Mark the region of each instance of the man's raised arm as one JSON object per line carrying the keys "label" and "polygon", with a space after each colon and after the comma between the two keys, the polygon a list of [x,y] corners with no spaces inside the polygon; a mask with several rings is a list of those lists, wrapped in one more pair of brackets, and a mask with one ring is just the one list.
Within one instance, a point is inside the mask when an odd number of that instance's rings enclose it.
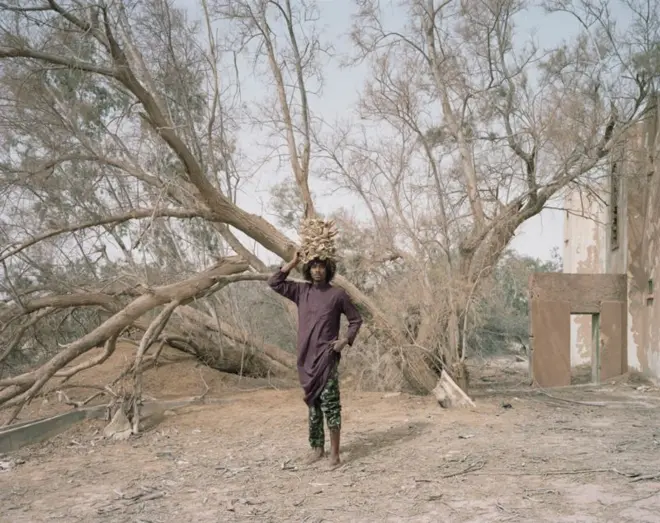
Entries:
{"label": "man's raised arm", "polygon": [[288,275],[299,263],[299,255],[296,251],[294,258],[275,272],[268,280],[268,285],[276,292],[297,304],[298,303],[300,284],[297,282],[287,281]]}

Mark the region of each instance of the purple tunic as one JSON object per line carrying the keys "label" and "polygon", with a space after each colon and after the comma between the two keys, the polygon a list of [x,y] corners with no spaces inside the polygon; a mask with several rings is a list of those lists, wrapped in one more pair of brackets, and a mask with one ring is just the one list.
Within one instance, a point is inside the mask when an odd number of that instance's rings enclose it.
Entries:
{"label": "purple tunic", "polygon": [[342,313],[347,317],[349,324],[347,334],[348,344],[352,346],[362,323],[362,318],[347,294],[343,289],[328,284],[314,285],[310,283],[287,281],[288,273],[279,270],[268,279],[269,286],[277,293],[296,303],[298,310],[297,364],[300,383],[303,389],[307,405],[313,405],[325,387],[332,366],[340,360],[340,354],[332,349],[331,342],[339,338],[340,318]]}

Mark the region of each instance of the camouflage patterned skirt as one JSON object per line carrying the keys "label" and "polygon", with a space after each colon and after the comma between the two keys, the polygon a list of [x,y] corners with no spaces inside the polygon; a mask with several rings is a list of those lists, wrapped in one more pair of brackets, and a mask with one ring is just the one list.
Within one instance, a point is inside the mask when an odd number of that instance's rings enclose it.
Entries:
{"label": "camouflage patterned skirt", "polygon": [[329,430],[341,429],[341,407],[339,386],[338,365],[335,365],[331,371],[326,385],[314,405],[309,407],[309,443],[312,448],[323,448],[325,443],[324,420],[324,416]]}

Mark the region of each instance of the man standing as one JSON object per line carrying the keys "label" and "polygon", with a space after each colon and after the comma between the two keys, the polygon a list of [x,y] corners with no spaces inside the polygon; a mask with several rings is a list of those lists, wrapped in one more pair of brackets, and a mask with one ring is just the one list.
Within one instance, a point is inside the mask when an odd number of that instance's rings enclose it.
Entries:
{"label": "man standing", "polygon": [[[300,256],[297,252],[293,259],[270,277],[268,284],[277,293],[296,303],[298,310],[297,363],[299,380],[304,392],[304,399],[309,408],[309,442],[312,449],[309,462],[317,461],[325,455],[324,447],[325,443],[324,416],[330,432],[330,463],[333,468],[340,464],[341,407],[338,377],[338,367],[342,349],[353,344],[362,323],[362,318],[344,290],[330,285],[336,270],[335,261],[314,259],[303,265],[303,275],[306,283],[287,281],[288,274],[299,264]],[[345,337],[339,339],[340,319],[342,313],[348,318],[349,326]]]}

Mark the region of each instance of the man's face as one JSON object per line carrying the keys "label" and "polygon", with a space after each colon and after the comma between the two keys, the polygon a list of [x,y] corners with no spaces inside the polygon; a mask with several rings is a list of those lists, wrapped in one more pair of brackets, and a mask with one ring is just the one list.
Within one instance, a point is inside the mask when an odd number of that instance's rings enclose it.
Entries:
{"label": "man's face", "polygon": [[326,271],[325,264],[318,262],[313,262],[310,268],[310,274],[313,282],[317,283],[326,281]]}

